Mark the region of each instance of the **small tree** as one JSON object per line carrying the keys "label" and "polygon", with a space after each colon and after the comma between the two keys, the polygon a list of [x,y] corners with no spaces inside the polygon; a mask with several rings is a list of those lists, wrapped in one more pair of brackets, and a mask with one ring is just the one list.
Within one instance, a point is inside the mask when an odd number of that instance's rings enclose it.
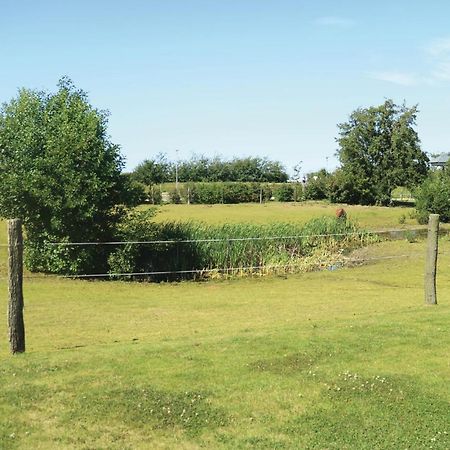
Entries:
{"label": "small tree", "polygon": [[417,222],[424,224],[428,222],[429,214],[439,214],[441,222],[450,222],[450,177],[449,168],[444,169],[446,170],[440,171],[432,172],[420,187],[415,191]]}
{"label": "small tree", "polygon": [[48,241],[69,242],[101,241],[113,239],[116,225],[122,214],[121,204],[131,203],[136,196],[127,191],[127,179],[120,174],[124,163],[118,146],[111,143],[107,134],[107,114],[92,107],[89,103],[86,93],[77,89],[69,79],[64,78],[59,81],[57,93],[49,93],[22,89],[16,98],[3,105],[0,111],[0,215],[6,218],[22,218],[26,226],[28,247],[27,264],[31,270],[74,273],[95,270],[104,270],[106,259],[99,249],[93,251],[92,247],[63,247],[48,245]]}
{"label": "small tree", "polygon": [[175,180],[173,175],[174,169],[173,164],[168,161],[166,155],[159,153],[154,159],[146,159],[135,168],[132,174],[132,178],[136,181],[148,186],[152,186],[156,184],[160,184],[165,182],[169,182]]}
{"label": "small tree", "polygon": [[324,168],[316,172],[310,173],[307,176],[307,180],[306,185],[304,191],[304,198],[307,200],[320,200],[327,199],[328,195],[330,175]]}
{"label": "small tree", "polygon": [[389,204],[392,189],[398,186],[405,186],[411,189],[418,184],[426,177],[428,169],[428,159],[425,153],[421,151],[418,135],[414,128],[416,124],[417,106],[409,108],[404,105],[400,106],[394,104],[392,100],[388,100],[383,104],[377,107],[364,108],[358,109],[351,114],[348,122],[338,125],[340,131],[338,140],[339,146],[338,155],[341,163],[343,173],[358,184],[360,192],[364,194],[358,199],[358,203],[373,204]]}

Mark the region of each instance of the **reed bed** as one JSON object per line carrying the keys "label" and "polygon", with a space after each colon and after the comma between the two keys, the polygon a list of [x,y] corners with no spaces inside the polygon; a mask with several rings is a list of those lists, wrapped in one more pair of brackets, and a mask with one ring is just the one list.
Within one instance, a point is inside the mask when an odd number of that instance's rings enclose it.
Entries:
{"label": "reed bed", "polygon": [[[144,280],[174,280],[194,278],[196,279],[255,275],[260,276],[269,274],[316,270],[342,263],[343,255],[353,249],[366,245],[375,239],[373,235],[358,228],[356,224],[348,220],[325,217],[314,219],[305,224],[273,223],[265,225],[255,224],[225,224],[216,226],[193,222],[177,222],[157,223],[135,215],[130,220],[122,235],[123,240],[152,242],[145,244],[127,244],[114,250],[109,257],[110,275],[115,278],[117,274],[131,273],[144,275],[132,277]],[[128,276],[118,276],[123,279]]]}

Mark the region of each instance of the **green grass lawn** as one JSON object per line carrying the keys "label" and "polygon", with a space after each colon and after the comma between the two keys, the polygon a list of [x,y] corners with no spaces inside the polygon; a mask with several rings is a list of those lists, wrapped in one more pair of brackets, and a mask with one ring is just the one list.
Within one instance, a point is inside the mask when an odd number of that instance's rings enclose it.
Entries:
{"label": "green grass lawn", "polygon": [[[286,276],[197,283],[159,284],[75,281],[52,278],[25,280],[27,353],[13,357],[8,354],[5,319],[0,322],[0,357],[0,449],[140,449],[207,448],[222,449],[450,449],[450,258],[450,240],[442,237],[438,284],[439,306],[423,307],[424,243],[383,242],[357,252],[367,258],[405,255],[397,259],[385,259],[346,269]],[[0,291],[1,298],[6,299],[6,282],[3,276]]]}
{"label": "green grass lawn", "polygon": [[[273,202],[265,204],[207,205],[176,205],[170,204],[161,206],[156,217],[157,221],[188,220],[196,220],[214,224],[228,222],[237,223],[241,222],[262,223],[281,221],[286,222],[306,222],[312,218],[327,215],[334,215],[337,208],[344,207],[350,218],[355,220],[363,227],[369,229],[397,228],[402,227],[413,227],[418,225],[415,219],[411,219],[410,214],[415,209],[406,207],[370,207],[350,205],[339,205],[320,202],[286,203]],[[401,218],[405,218],[405,224],[400,224]]]}

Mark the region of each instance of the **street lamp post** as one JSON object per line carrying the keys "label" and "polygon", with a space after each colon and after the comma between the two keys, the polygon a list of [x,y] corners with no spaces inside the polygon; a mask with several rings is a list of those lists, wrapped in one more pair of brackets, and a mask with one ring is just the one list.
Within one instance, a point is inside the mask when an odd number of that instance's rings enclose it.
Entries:
{"label": "street lamp post", "polygon": [[177,193],[179,189],[178,186],[178,159],[179,149],[177,149],[176,152],[176,164],[175,168],[176,186],[176,191]]}

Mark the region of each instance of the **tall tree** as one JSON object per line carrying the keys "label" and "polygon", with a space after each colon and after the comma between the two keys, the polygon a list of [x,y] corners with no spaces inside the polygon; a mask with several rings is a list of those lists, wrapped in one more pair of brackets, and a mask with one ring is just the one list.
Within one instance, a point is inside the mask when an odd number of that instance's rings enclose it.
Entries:
{"label": "tall tree", "polygon": [[86,93],[77,89],[69,79],[64,78],[59,81],[57,93],[40,92],[24,89],[20,90],[18,96],[1,107],[0,115],[0,216],[6,218],[22,218],[26,226],[28,246],[28,264],[31,269],[53,272],[79,272],[96,269],[97,259],[93,252],[86,247],[53,247],[46,245],[47,241],[98,241],[111,239],[114,234],[115,226],[121,215],[118,205],[126,202],[124,179],[121,175],[123,160],[118,147],[110,141],[107,132],[107,114],[92,107],[89,103]]}
{"label": "tall tree", "polygon": [[428,159],[425,153],[420,149],[420,141],[415,128],[418,110],[416,106],[409,108],[404,104],[400,106],[396,105],[392,100],[387,100],[381,105],[376,107],[362,108],[358,109],[351,114],[348,121],[339,125],[338,154],[342,167],[342,172],[345,177],[354,181],[356,191],[352,192],[352,200],[364,204],[381,204],[385,205],[389,203],[392,190],[398,186],[414,187],[426,177],[428,169]]}

